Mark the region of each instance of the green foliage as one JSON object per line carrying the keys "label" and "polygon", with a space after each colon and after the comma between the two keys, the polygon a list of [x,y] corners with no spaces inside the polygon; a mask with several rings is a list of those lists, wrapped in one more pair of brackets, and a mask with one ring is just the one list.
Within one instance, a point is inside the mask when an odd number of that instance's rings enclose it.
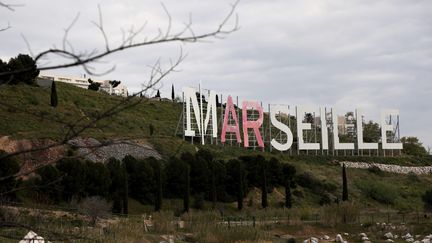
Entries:
{"label": "green foliage", "polygon": [[[16,197],[15,192],[12,190],[15,188],[20,184],[20,180],[15,179],[13,176],[9,178],[1,181],[0,186],[0,201],[5,200],[14,200]],[[13,158],[9,157],[10,158],[6,158],[0,159],[0,177],[6,177],[14,175],[19,172],[20,168],[20,167],[17,161]],[[4,151],[0,150],[0,157],[8,154],[4,152]]]}
{"label": "green foliage", "polygon": [[[3,62],[0,58],[0,73],[9,72],[8,67],[6,62]],[[0,75],[0,84],[3,84],[9,81],[10,75]]]}
{"label": "green foliage", "polygon": [[[12,72],[16,71],[17,73],[0,77],[0,82],[8,82],[8,84],[17,84],[22,83],[30,85],[34,85],[36,77],[39,75],[39,71],[37,68],[36,63],[31,56],[24,54],[20,54],[16,57],[10,59],[7,65],[7,70]],[[5,69],[3,62],[0,62],[0,69]]]}
{"label": "green foliage", "polygon": [[227,183],[226,187],[228,192],[229,193],[236,196],[237,202],[237,206],[238,210],[242,210],[243,206],[243,200],[246,195],[245,191],[247,191],[247,177],[245,168],[243,162],[239,160],[233,159],[226,164],[227,172]]}
{"label": "green foliage", "polygon": [[112,212],[115,213],[128,214],[128,203],[127,199],[128,193],[128,185],[127,172],[125,166],[122,165],[121,162],[111,157],[106,164],[107,167],[110,173],[110,177],[112,182],[109,191],[111,198],[110,198],[113,202]]}
{"label": "green foliage", "polygon": [[343,183],[342,196],[342,201],[347,201],[348,199],[348,185],[347,180],[346,169],[345,164],[343,164],[342,171],[342,179]]}
{"label": "green foliage", "polygon": [[89,84],[88,88],[89,90],[98,91],[101,85],[101,83],[95,82],[89,78],[88,80]]}
{"label": "green foliage", "polygon": [[432,211],[432,190],[428,190],[422,195],[422,199],[424,203],[424,206],[425,210]]}
{"label": "green foliage", "polygon": [[151,165],[148,160],[139,160],[129,155],[122,159],[128,174],[129,195],[133,198],[144,204],[154,202],[155,198],[155,193],[154,195],[156,184],[155,173]]}
{"label": "green foliage", "polygon": [[63,189],[60,172],[56,167],[52,165],[48,165],[37,170],[36,173],[38,176],[34,183],[35,183],[36,189],[39,193],[46,195],[48,199],[55,203],[60,203]]}
{"label": "green foliage", "polygon": [[377,201],[378,202],[389,205],[394,205],[398,198],[399,198],[399,194],[396,188],[393,186],[387,183],[379,181],[375,181],[365,180],[357,183],[357,187],[362,191],[363,195]]}
{"label": "green foliage", "polygon": [[113,88],[117,87],[121,82],[122,81],[114,80],[110,80],[109,83],[112,87]]}
{"label": "green foliage", "polygon": [[371,143],[378,143],[381,137],[381,132],[379,124],[372,121],[369,121],[369,122],[363,125],[363,138],[364,142]]}
{"label": "green foliage", "polygon": [[415,156],[425,156],[428,154],[426,150],[423,146],[422,144],[417,137],[403,137],[402,136],[401,141],[403,144],[403,150],[402,150],[404,154]]}

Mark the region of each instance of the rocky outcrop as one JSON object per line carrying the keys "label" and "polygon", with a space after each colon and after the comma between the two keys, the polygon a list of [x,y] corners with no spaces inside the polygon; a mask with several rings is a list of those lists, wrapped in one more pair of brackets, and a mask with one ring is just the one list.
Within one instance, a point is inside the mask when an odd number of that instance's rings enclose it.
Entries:
{"label": "rocky outcrop", "polygon": [[138,140],[130,141],[132,140],[122,141],[123,140],[102,142],[92,138],[77,138],[67,142],[71,147],[76,149],[78,155],[82,156],[86,159],[96,162],[103,162],[110,158],[115,158],[120,160],[124,158],[125,156],[130,155],[136,158],[143,158],[154,157],[157,159],[161,159],[161,155],[149,144],[142,140]]}
{"label": "rocky outcrop", "polygon": [[428,174],[432,173],[432,166],[420,166],[416,167],[412,166],[402,166],[396,165],[382,164],[374,163],[360,162],[356,162],[342,161],[343,162],[340,162],[341,167],[344,163],[347,168],[349,168],[368,169],[372,167],[376,167],[385,172],[395,173],[402,174],[407,174],[411,173],[419,175]]}
{"label": "rocky outcrop", "polygon": [[21,167],[21,173],[26,174],[35,168],[44,164],[51,164],[66,156],[69,149],[75,150],[74,155],[82,156],[85,159],[97,162],[103,162],[112,157],[121,160],[128,154],[136,158],[143,158],[154,157],[161,160],[161,155],[148,143],[144,140],[133,140],[121,141],[121,140],[101,142],[92,138],[76,138],[63,145],[59,145],[55,141],[48,139],[25,139],[15,140],[5,136],[0,138],[0,149],[8,153],[18,153],[17,158],[22,162]]}

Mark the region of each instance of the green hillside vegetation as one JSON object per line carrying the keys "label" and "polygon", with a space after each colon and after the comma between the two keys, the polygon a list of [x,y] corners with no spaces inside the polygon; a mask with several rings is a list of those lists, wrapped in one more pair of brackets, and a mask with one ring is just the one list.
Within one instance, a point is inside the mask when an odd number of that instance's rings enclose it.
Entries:
{"label": "green hillside vegetation", "polygon": [[[0,106],[0,116],[2,120],[0,127],[0,135],[10,135],[13,138],[42,138],[61,139],[65,130],[64,125],[54,120],[62,120],[70,123],[83,118],[83,122],[87,122],[103,111],[115,106],[125,98],[110,96],[106,94],[76,87],[71,85],[57,82],[58,107],[54,108],[50,106],[50,88],[25,85],[4,85],[0,90],[1,99]],[[122,138],[145,137],[150,135],[150,124],[154,129],[154,135],[161,136],[173,136],[181,111],[181,105],[176,103],[144,100],[132,108],[126,109],[115,116],[100,121],[97,125],[97,129],[89,129],[80,135],[98,139],[111,138]],[[135,98],[131,102],[139,99]]]}
{"label": "green hillside vegetation", "polygon": [[[64,132],[64,125],[55,121],[59,119],[71,122],[82,118],[87,121],[99,113],[116,105],[126,98],[112,96],[99,92],[79,88],[63,83],[57,83],[58,106],[54,108],[50,106],[50,89],[46,88],[26,85],[12,85],[3,86],[0,92],[2,99],[0,113],[2,120],[0,124],[0,134],[10,136],[17,139],[24,138],[40,138],[61,139]],[[292,189],[293,199],[293,206],[299,208],[314,208],[341,200],[342,194],[342,187],[341,168],[338,161],[361,161],[405,165],[431,165],[430,158],[426,157],[403,156],[390,158],[378,157],[371,157],[295,156],[291,156],[278,152],[267,152],[248,150],[234,146],[226,146],[208,145],[206,147],[216,159],[226,161],[246,155],[261,155],[268,159],[274,157],[283,163],[289,163],[297,169],[296,180],[297,187]],[[181,113],[181,104],[172,102],[152,101],[145,99],[134,107],[124,110],[115,116],[100,121],[97,127],[86,130],[81,136],[99,139],[130,138],[147,138],[162,155],[165,160],[173,156],[179,157],[182,152],[189,152],[194,153],[202,147],[185,141],[179,136],[175,137],[175,133]],[[431,176],[403,175],[385,173],[380,171],[353,169],[347,168],[350,201],[354,201],[364,208],[393,208],[397,210],[423,210],[422,196],[430,187],[432,180]],[[284,191],[283,187],[278,187],[269,194],[269,206],[275,207],[283,203]],[[244,199],[252,202],[253,207],[259,207],[259,197],[253,189]],[[132,101],[139,100],[135,97]]]}

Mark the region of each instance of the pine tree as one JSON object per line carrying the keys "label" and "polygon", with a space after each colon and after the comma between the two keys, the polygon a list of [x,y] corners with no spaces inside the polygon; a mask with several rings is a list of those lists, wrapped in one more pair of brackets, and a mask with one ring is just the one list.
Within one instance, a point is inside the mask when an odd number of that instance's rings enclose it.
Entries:
{"label": "pine tree", "polygon": [[50,102],[52,107],[56,107],[58,104],[58,100],[56,88],[55,82],[53,80],[51,87],[51,100]]}
{"label": "pine tree", "polygon": [[211,194],[210,192],[212,203],[212,208],[215,209],[216,207],[217,196],[216,181],[216,162],[212,161],[214,162],[211,162]]}
{"label": "pine tree", "polygon": [[157,93],[155,97],[156,98],[161,98],[160,93],[159,89],[158,91],[157,89]]}
{"label": "pine tree", "polygon": [[266,172],[267,174],[266,161],[264,160],[262,161],[261,162],[262,166],[261,167],[262,176],[261,187],[261,204],[263,208],[266,208],[268,206],[267,195],[267,179]]}
{"label": "pine tree", "polygon": [[171,96],[173,102],[175,98],[174,87],[172,84],[172,89]]}
{"label": "pine tree", "polygon": [[238,180],[237,187],[238,185],[237,192],[237,204],[238,210],[242,210],[243,206],[244,190],[244,169],[242,165],[241,161],[238,161]]}
{"label": "pine tree", "polygon": [[162,207],[162,203],[163,199],[162,190],[163,185],[162,182],[162,171],[161,167],[159,163],[156,163],[156,172],[155,170],[156,178],[156,183],[157,185],[156,190],[155,207],[155,211],[160,211]]}
{"label": "pine tree", "polygon": [[183,202],[184,212],[189,212],[190,202],[190,169],[189,165],[185,164],[185,186],[184,197]]}
{"label": "pine tree", "polygon": [[126,215],[128,214],[128,201],[129,193],[128,186],[129,188],[128,181],[128,177],[125,165],[123,162],[122,167],[123,187],[122,195],[122,199],[123,209],[122,213]]}
{"label": "pine tree", "polygon": [[282,181],[281,181],[285,188],[285,207],[290,208],[292,207],[292,198],[291,191],[292,181],[296,171],[295,167],[288,164],[284,164],[282,168],[283,176]]}
{"label": "pine tree", "polygon": [[290,187],[291,185],[289,184],[291,184],[289,180],[288,179],[285,183],[285,207],[287,208],[291,208],[292,206],[292,199]]}
{"label": "pine tree", "polygon": [[343,186],[342,197],[342,201],[347,201],[348,199],[348,190],[346,171],[345,164],[343,164],[342,172]]}

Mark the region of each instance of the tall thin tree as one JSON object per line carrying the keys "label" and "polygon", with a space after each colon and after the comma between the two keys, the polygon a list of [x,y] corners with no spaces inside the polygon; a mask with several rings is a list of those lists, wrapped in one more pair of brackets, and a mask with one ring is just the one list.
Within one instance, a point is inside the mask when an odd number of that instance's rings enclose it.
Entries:
{"label": "tall thin tree", "polygon": [[267,168],[266,161],[264,160],[260,162],[261,164],[261,174],[262,172],[261,181],[261,204],[263,208],[266,208],[268,206],[267,193]]}
{"label": "tall thin tree", "polygon": [[237,176],[238,174],[237,183],[237,206],[238,210],[242,210],[243,206],[244,190],[244,169],[241,161],[237,161]]}
{"label": "tall thin tree", "polygon": [[217,197],[216,180],[216,163],[215,161],[211,161],[210,163],[211,169],[211,192],[212,208],[215,209],[216,207]]}
{"label": "tall thin tree", "polygon": [[184,212],[189,212],[190,204],[190,168],[188,164],[185,164],[185,187],[183,203]]}
{"label": "tall thin tree", "polygon": [[54,81],[52,81],[51,88],[51,98],[50,102],[52,107],[56,107],[58,104],[58,99],[57,95],[56,86]]}
{"label": "tall thin tree", "polygon": [[175,97],[174,87],[172,83],[171,97],[172,101],[174,101]]}
{"label": "tall thin tree", "polygon": [[342,201],[347,201],[348,199],[348,191],[347,178],[345,164],[343,164],[342,171],[343,188],[342,189]]}
{"label": "tall thin tree", "polygon": [[128,214],[128,203],[129,191],[128,178],[128,174],[126,168],[125,163],[122,163],[122,176],[123,182],[122,199],[123,209],[122,213],[126,215]]}
{"label": "tall thin tree", "polygon": [[155,207],[155,211],[160,211],[162,207],[163,195],[162,189],[163,185],[162,180],[162,170],[161,166],[159,162],[157,162],[155,167],[156,183],[157,184],[156,188]]}

